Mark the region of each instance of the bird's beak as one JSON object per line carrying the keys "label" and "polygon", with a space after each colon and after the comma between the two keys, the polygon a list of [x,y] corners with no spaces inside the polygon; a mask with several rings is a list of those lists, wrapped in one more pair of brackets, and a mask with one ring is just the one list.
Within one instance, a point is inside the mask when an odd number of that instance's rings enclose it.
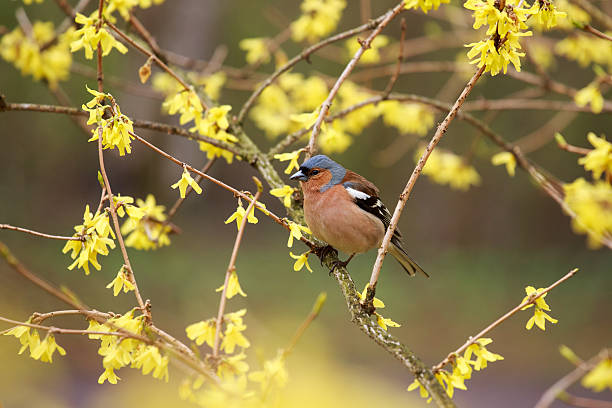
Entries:
{"label": "bird's beak", "polygon": [[306,175],[302,172],[302,170],[297,171],[297,172],[290,176],[290,179],[293,180],[307,181],[308,179]]}

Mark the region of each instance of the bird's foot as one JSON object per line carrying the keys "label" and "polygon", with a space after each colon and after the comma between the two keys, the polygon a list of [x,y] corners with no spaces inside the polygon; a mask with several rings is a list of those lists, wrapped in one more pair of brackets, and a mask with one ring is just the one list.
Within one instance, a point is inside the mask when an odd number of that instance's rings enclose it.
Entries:
{"label": "bird's foot", "polygon": [[323,259],[329,255],[329,254],[333,254],[337,257],[338,253],[332,246],[328,245],[325,246],[318,247],[313,251],[320,259],[321,265],[323,265]]}
{"label": "bird's foot", "polygon": [[354,256],[356,254],[352,254],[346,261],[342,261],[338,260],[334,261],[332,268],[329,273],[330,277],[334,271],[338,268],[345,268]]}

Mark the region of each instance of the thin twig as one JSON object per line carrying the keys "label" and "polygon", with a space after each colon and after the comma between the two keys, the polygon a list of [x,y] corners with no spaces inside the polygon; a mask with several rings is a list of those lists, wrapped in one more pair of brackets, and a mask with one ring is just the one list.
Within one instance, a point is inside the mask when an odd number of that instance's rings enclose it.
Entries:
{"label": "thin twig", "polygon": [[[589,107],[581,107],[577,106],[572,102],[567,102],[550,100],[530,99],[499,99],[495,100],[479,100],[466,103],[462,110],[467,111],[478,111],[483,110],[487,111],[494,110],[537,110],[566,111],[593,113]],[[602,112],[612,112],[612,104],[602,108]]]}
{"label": "thin twig", "polygon": [[404,9],[404,1],[402,1],[386,13],[383,19],[371,33],[366,40],[360,42],[361,46],[356,52],[336,81],[325,101],[321,104],[317,118],[314,124],[306,152],[306,156],[309,157],[315,154],[317,149],[316,146],[317,137],[320,132],[322,124],[330,109],[332,102],[340,88],[342,84],[348,77],[365,51],[370,48],[371,43],[374,39],[388,24],[396,16]]}
{"label": "thin twig", "polygon": [[[254,200],[248,195],[199,170],[188,164],[179,160],[146,140],[132,132],[129,133],[137,139],[140,142],[159,154],[182,168],[186,168],[188,171],[193,172],[227,190],[251,203]],[[290,230],[288,223],[270,211],[264,208],[260,205],[256,203],[256,207],[262,211],[266,215],[271,218],[277,223],[283,226],[285,229]],[[311,248],[315,246],[313,243],[303,236],[301,240],[303,242]]]}
{"label": "thin twig", "polygon": [[23,326],[57,333],[62,334],[96,335],[108,335],[122,337],[129,337],[133,338],[150,343],[151,341],[145,337],[132,333],[134,335],[130,335],[128,331],[120,332],[115,332],[91,331],[79,329],[70,329],[60,328],[52,326],[47,326],[36,324],[18,321],[6,318],[0,316],[0,321],[12,324],[18,326]]}
{"label": "thin twig", "polygon": [[533,304],[540,298],[553,289],[565,281],[572,277],[578,272],[578,268],[575,268],[558,280],[533,297],[533,295],[502,316],[486,327],[477,334],[469,337],[469,339],[460,347],[456,350],[452,352],[443,360],[431,369],[435,372],[439,371],[455,357],[459,355],[479,339],[503,322],[526,306]]}
{"label": "thin twig", "polygon": [[612,36],[606,34],[588,24],[587,24],[582,27],[583,31],[587,32],[596,36],[602,39],[609,40],[607,41],[612,41]]}
{"label": "thin twig", "polygon": [[83,241],[86,239],[81,236],[76,236],[72,237],[62,236],[47,234],[31,230],[24,228],[14,226],[7,224],[0,224],[0,229],[5,229],[17,231],[27,233],[32,235],[46,238],[59,240],[76,241]]}
{"label": "thin twig", "polygon": [[136,31],[140,36],[149,46],[153,52],[162,62],[167,63],[168,61],[162,50],[160,48],[155,39],[138,18],[130,11],[128,22],[133,26]]}
{"label": "thin twig", "polygon": [[[148,129],[168,134],[176,135],[205,142],[233,153],[242,157],[249,157],[239,147],[223,142],[219,140],[193,133],[183,128],[162,123],[133,119],[133,127],[137,128]],[[0,112],[7,111],[30,111],[63,114],[87,117],[88,113],[77,108],[64,106],[24,103],[5,103],[4,106],[0,106]]]}
{"label": "thin twig", "polygon": [[261,184],[258,179],[256,182],[258,190],[248,207],[239,227],[226,273],[217,315],[213,351],[213,358],[218,358],[220,342],[221,327],[223,319],[227,297],[227,290],[230,278],[235,269],[235,264],[237,256],[249,215],[254,209],[255,204],[261,195],[263,191]]}
{"label": "thin twig", "polygon": [[602,24],[605,25],[608,30],[612,30],[612,18],[607,14],[596,7],[587,0],[572,0],[570,1],[582,8],[590,15],[597,20]]}
{"label": "thin twig", "polygon": [[581,155],[585,155],[593,151],[592,150],[592,149],[580,147],[566,143],[558,143],[558,147],[563,150],[573,153]]}
{"label": "thin twig", "polygon": [[310,313],[298,328],[294,334],[287,347],[285,347],[283,351],[283,355],[286,356],[292,352],[296,345],[299,340],[310,325],[318,316],[325,301],[327,296],[326,292],[321,292],[318,296],[312,309]]}
{"label": "thin twig", "polygon": [[438,127],[435,133],[418,162],[399,199],[388,227],[374,265],[368,288],[368,291],[374,291],[382,265],[382,263],[387,252],[391,239],[399,221],[399,218],[414,186],[426,162],[433,150],[447,130],[451,122],[454,118],[469,94],[485,69],[484,64],[471,78],[457,99],[444,120]]}

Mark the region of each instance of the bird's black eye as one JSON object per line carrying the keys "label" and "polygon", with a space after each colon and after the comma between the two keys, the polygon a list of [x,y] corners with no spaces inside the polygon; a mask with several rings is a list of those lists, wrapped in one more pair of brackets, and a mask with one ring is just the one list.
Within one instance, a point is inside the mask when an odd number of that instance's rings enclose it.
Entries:
{"label": "bird's black eye", "polygon": [[310,171],[310,176],[313,176],[319,173],[319,170],[315,169],[314,169]]}

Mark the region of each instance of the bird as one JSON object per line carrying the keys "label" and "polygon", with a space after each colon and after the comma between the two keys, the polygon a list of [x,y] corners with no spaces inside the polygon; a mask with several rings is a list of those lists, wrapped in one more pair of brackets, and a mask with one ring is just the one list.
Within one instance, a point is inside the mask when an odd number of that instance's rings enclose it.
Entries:
{"label": "bird", "polygon": [[[336,263],[341,266],[345,267],[356,254],[363,253],[380,246],[391,220],[391,215],[379,197],[379,189],[372,183],[358,174],[345,168],[325,155],[321,154],[307,159],[289,179],[299,181],[303,194],[303,204],[305,221],[314,236],[334,248],[350,255],[347,261]],[[395,228],[388,251],[411,277],[418,272],[430,277],[404,250],[400,231]]]}

